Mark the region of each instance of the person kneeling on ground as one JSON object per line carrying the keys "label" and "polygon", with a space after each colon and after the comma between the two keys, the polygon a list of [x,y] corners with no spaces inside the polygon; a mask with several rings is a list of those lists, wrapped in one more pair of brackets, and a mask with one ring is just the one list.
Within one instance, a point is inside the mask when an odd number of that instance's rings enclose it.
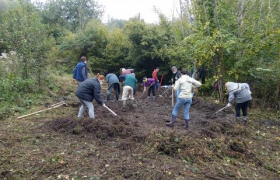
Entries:
{"label": "person kneeling on ground", "polygon": [[127,102],[127,100],[134,100],[133,94],[135,94],[136,90],[137,79],[134,76],[130,75],[126,75],[126,77],[124,83],[122,98],[123,102],[123,106],[125,109]]}
{"label": "person kneeling on ground", "polygon": [[189,110],[192,103],[192,88],[195,87],[200,87],[201,85],[201,83],[192,78],[187,75],[187,71],[184,69],[181,71],[182,75],[176,82],[174,88],[175,91],[179,91],[180,92],[178,96],[177,100],[172,112],[172,116],[169,123],[166,123],[167,126],[172,127],[174,124],[179,110],[184,104],[184,108],[185,126],[183,126],[187,129],[188,128],[189,116]]}
{"label": "person kneeling on ground", "polygon": [[148,94],[147,99],[151,98],[150,97],[151,90],[153,95],[153,100],[155,100],[155,94],[156,84],[156,80],[154,78],[150,78],[144,77],[143,80],[144,87],[144,91],[143,93],[147,91],[147,86],[148,88]]}
{"label": "person kneeling on ground", "polygon": [[106,101],[109,101],[110,100],[110,96],[113,88],[114,88],[116,99],[118,102],[120,91],[120,86],[118,77],[114,74],[112,73],[110,73],[106,75],[106,80],[108,84],[107,94],[106,99]]}
{"label": "person kneeling on ground", "polygon": [[226,88],[229,94],[229,102],[226,107],[230,107],[235,99],[236,99],[235,112],[236,110],[236,119],[239,120],[241,119],[240,110],[241,108],[243,113],[243,117],[242,119],[245,124],[247,123],[247,111],[249,104],[250,100],[252,100],[252,98],[250,88],[248,84],[246,83],[241,83],[227,82],[225,85]]}
{"label": "person kneeling on ground", "polygon": [[85,110],[85,106],[86,107],[88,108],[89,116],[90,118],[95,119],[94,112],[94,107],[92,102],[94,99],[96,100],[98,104],[103,106],[105,105],[100,98],[101,86],[104,80],[105,79],[103,75],[99,75],[99,73],[96,78],[91,79],[87,79],[81,83],[78,87],[77,92],[76,90],[76,95],[79,99],[82,105],[79,110],[78,117],[79,118],[83,117],[83,114]]}

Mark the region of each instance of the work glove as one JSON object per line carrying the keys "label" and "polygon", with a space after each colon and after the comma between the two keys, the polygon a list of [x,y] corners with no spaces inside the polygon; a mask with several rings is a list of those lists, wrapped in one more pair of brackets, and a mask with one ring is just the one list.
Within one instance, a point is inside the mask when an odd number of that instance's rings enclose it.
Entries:
{"label": "work glove", "polygon": [[104,108],[106,106],[104,102],[102,105]]}
{"label": "work glove", "polygon": [[228,103],[226,107],[231,107],[231,103]]}

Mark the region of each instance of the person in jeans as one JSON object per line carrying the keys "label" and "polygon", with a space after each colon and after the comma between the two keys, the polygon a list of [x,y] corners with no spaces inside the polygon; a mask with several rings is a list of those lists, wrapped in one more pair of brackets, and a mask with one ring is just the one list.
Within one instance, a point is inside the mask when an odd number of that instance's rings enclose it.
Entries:
{"label": "person in jeans", "polygon": [[82,82],[86,80],[88,78],[87,65],[86,67],[87,60],[85,56],[82,56],[79,63],[77,63],[77,65],[75,67],[73,71],[73,79],[75,79],[77,83],[78,86],[81,82]]}
{"label": "person in jeans", "polygon": [[230,107],[236,98],[236,103],[235,107],[236,113],[236,119],[240,121],[241,117],[240,111],[242,108],[243,115],[242,119],[244,123],[246,124],[247,122],[247,111],[249,104],[249,103],[252,99],[250,88],[248,84],[246,83],[241,83],[227,82],[225,85],[226,88],[229,94],[229,102],[226,107]]}
{"label": "person in jeans", "polygon": [[107,94],[106,99],[106,101],[109,101],[110,100],[110,96],[113,88],[114,88],[116,99],[118,102],[120,91],[120,86],[118,77],[114,74],[112,73],[110,73],[106,75],[106,80],[108,84]]}
{"label": "person in jeans", "polygon": [[143,78],[144,92],[147,91],[147,86],[148,88],[148,94],[147,99],[151,98],[150,97],[151,91],[153,95],[153,100],[155,100],[155,96],[156,84],[156,80],[153,78],[149,78],[145,77]]}
{"label": "person in jeans", "polygon": [[94,112],[94,107],[92,101],[95,99],[99,105],[103,106],[105,105],[102,101],[100,97],[101,87],[102,84],[105,79],[106,78],[102,75],[97,74],[96,78],[90,79],[88,79],[82,82],[78,87],[76,93],[76,95],[80,101],[82,105],[79,110],[78,117],[79,118],[83,117],[83,114],[85,110],[85,108],[88,108],[89,116],[90,118],[95,119]]}
{"label": "person in jeans", "polygon": [[136,91],[136,89],[137,79],[132,75],[126,75],[124,83],[122,98],[123,102],[123,108],[125,108],[127,104],[127,100],[134,100],[133,94],[134,95]]}
{"label": "person in jeans", "polygon": [[160,85],[157,73],[159,72],[159,67],[156,67],[156,70],[155,68],[152,74],[152,78],[155,79],[155,85],[156,91],[158,89]]}
{"label": "person in jeans", "polygon": [[188,129],[188,123],[190,118],[189,114],[189,110],[192,103],[192,96],[193,96],[192,92],[192,88],[200,87],[201,85],[201,83],[192,78],[187,75],[188,74],[186,70],[184,69],[181,71],[182,75],[176,82],[174,88],[175,91],[179,91],[180,92],[177,99],[176,103],[173,109],[171,118],[169,123],[166,123],[167,126],[172,127],[174,124],[179,110],[183,105],[184,107],[184,112],[185,124],[184,128]]}

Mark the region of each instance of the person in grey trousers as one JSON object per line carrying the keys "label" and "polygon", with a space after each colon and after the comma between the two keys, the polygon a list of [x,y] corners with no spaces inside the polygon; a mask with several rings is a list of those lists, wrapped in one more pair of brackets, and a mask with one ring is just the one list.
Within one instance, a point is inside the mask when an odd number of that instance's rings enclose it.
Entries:
{"label": "person in grey trousers", "polygon": [[226,88],[229,94],[229,101],[227,105],[227,107],[230,107],[234,101],[235,99],[236,101],[235,109],[236,113],[236,118],[237,120],[241,120],[241,114],[240,112],[242,108],[242,111],[243,115],[242,119],[245,124],[247,123],[247,112],[249,104],[249,103],[252,99],[250,88],[248,84],[246,83],[241,83],[227,82],[225,85]]}

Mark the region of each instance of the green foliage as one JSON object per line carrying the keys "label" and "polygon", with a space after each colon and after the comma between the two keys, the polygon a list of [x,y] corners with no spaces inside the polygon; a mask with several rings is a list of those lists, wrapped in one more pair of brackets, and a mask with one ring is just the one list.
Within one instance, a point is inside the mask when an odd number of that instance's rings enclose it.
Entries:
{"label": "green foliage", "polygon": [[90,0],[60,0],[52,1],[54,0],[49,0],[40,8],[42,8],[42,12],[43,22],[47,24],[52,25],[63,27],[68,29],[74,32],[85,28],[87,23],[92,19],[99,19],[102,14],[102,10],[101,12],[100,7],[97,2],[98,1]]}
{"label": "green foliage", "polygon": [[48,26],[41,23],[41,18],[37,12],[32,4],[28,3],[21,3],[20,5],[10,9],[6,11],[2,14],[2,23],[0,26],[1,41],[5,44],[7,50],[11,51],[15,51],[21,61],[19,65],[23,67],[19,69],[18,73],[20,73],[24,79],[28,79],[32,78],[36,79],[40,88],[44,74],[44,69],[47,62],[46,58],[47,54],[51,47],[54,43],[53,39],[48,36]]}

